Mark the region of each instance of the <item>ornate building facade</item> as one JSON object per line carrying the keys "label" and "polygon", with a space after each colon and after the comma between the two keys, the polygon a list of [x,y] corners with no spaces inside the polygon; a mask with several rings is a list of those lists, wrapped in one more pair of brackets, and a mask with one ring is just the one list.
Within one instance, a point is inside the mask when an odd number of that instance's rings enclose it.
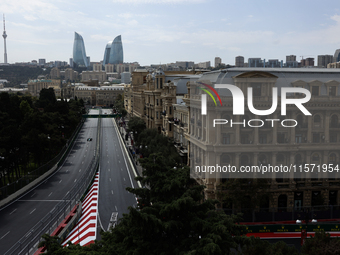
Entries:
{"label": "ornate building facade", "polygon": [[[220,71],[206,73],[196,82],[188,83],[188,95],[183,99],[189,110],[188,132],[184,136],[189,143],[189,154],[188,162],[191,166],[192,176],[200,183],[206,185],[205,194],[206,198],[216,198],[220,186],[226,179],[236,177],[232,174],[224,175],[219,173],[195,172],[195,166],[200,165],[228,165],[235,166],[237,170],[242,166],[257,166],[264,165],[305,167],[305,164],[320,166],[338,165],[340,161],[340,113],[340,72],[334,69],[302,69],[260,68],[233,68]],[[340,187],[339,174],[334,172],[328,176],[309,172],[300,174],[286,173],[279,176],[274,174],[266,177],[270,180],[270,192],[272,198],[268,207],[314,206],[321,199],[325,205],[340,205],[340,199],[339,191]],[[217,105],[210,97],[207,101],[207,115],[202,114],[202,94],[205,94],[202,83],[216,88],[216,84],[229,84],[234,85],[241,89],[244,95],[247,95],[247,88],[252,87],[253,99],[252,103],[255,109],[263,110],[270,109],[273,101],[272,88],[276,87],[280,92],[282,88],[304,88],[310,91],[311,99],[302,105],[313,115],[307,116],[295,105],[287,104],[287,116],[281,116],[281,96],[279,92],[277,110],[267,116],[259,116],[252,113],[246,106],[244,115],[233,115],[233,100],[230,92],[226,89],[216,89],[223,105]],[[286,127],[281,124],[284,119],[296,120],[297,125],[293,127]],[[297,99],[305,97],[300,93],[289,93],[286,98]],[[226,121],[225,125],[212,126],[215,119]],[[247,178],[259,178],[251,173]],[[265,119],[273,119],[278,121],[269,122]],[[230,125],[232,121],[239,124]]]}

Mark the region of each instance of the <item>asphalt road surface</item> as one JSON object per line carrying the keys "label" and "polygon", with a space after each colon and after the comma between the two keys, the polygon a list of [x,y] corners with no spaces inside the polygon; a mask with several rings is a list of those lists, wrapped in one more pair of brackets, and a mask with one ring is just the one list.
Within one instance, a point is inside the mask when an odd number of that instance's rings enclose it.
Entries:
{"label": "asphalt road surface", "polygon": [[113,212],[118,212],[118,218],[122,217],[123,213],[128,213],[128,206],[136,206],[137,203],[135,195],[126,191],[126,187],[131,187],[138,188],[137,184],[134,179],[135,175],[130,166],[128,157],[125,153],[121,140],[113,123],[114,119],[106,118],[102,118],[102,135],[100,167],[99,192],[99,198],[98,207],[100,224],[105,232],[108,228],[110,219]]}
{"label": "asphalt road surface", "polygon": [[[29,231],[47,214],[51,211],[54,207],[69,191],[77,181],[90,163],[94,156],[94,152],[96,143],[97,131],[97,125],[98,119],[86,119],[70,153],[61,167],[51,176],[48,179],[13,202],[0,210],[0,254],[4,254],[17,242],[24,236],[30,236]],[[98,114],[98,110],[91,110],[89,114]],[[88,138],[92,138],[92,141],[87,141]]]}

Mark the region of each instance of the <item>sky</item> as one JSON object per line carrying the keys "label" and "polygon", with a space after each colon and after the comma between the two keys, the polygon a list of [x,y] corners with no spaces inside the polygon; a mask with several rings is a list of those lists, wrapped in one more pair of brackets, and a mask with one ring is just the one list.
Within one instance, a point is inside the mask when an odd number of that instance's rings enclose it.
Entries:
{"label": "sky", "polygon": [[[309,0],[208,0],[60,0],[0,0],[0,13],[4,12],[6,19],[7,45],[8,63],[25,62],[45,58],[47,62],[59,60],[68,62],[72,56],[74,32],[81,34],[85,43],[86,55],[91,57],[91,62],[102,61],[106,44],[118,35],[122,35],[124,62],[139,62],[140,65],[163,64],[179,61],[188,61],[201,62],[210,61],[213,67],[215,57],[220,57],[223,63],[234,65],[236,56],[244,56],[245,60],[252,57],[285,60],[286,55],[296,55],[299,62],[302,56],[317,59],[317,55],[329,54],[333,55],[336,49],[340,48],[340,5],[338,0],[325,0],[321,1]],[[3,62],[3,41],[0,40],[0,62]]]}

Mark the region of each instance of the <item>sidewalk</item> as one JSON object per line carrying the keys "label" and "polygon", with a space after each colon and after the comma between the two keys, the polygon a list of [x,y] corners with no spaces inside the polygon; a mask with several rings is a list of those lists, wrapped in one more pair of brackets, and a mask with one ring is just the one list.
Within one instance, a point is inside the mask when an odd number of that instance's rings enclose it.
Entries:
{"label": "sidewalk", "polygon": [[[138,161],[140,155],[138,154],[136,154],[136,149],[134,146],[134,144],[131,138],[131,134],[128,134],[128,140],[125,139],[127,133],[126,131],[128,123],[128,120],[120,119],[121,120],[116,120],[116,121],[120,134],[121,135],[128,152],[130,157],[134,164],[135,169],[136,169],[139,176],[142,176],[142,172],[143,170]],[[122,126],[120,126],[120,123],[122,123]]]}

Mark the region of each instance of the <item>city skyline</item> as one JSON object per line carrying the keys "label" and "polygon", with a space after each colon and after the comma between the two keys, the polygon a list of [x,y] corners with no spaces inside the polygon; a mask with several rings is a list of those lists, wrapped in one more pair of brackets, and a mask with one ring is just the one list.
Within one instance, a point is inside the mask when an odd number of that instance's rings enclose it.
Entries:
{"label": "city skyline", "polygon": [[[103,60],[103,47],[118,34],[124,36],[124,62],[138,61],[141,65],[162,64],[180,61],[192,61],[196,63],[210,61],[213,66],[215,57],[220,57],[223,63],[234,64],[236,56],[244,56],[246,63],[249,58],[275,59],[284,60],[286,55],[296,55],[298,61],[303,57],[314,57],[317,61],[317,55],[334,54],[335,50],[340,48],[340,38],[335,37],[340,31],[340,12],[336,1],[325,1],[321,3],[316,1],[288,1],[275,3],[264,0],[255,2],[248,0],[240,2],[197,0],[125,0],[98,1],[94,4],[77,1],[67,2],[63,0],[47,1],[40,0],[26,1],[19,0],[14,2],[0,3],[0,8],[6,16],[6,32],[11,35],[7,38],[8,63],[23,62],[45,58],[47,62],[56,60],[67,61],[71,58],[74,32],[81,34],[85,42],[86,52],[93,63]],[[4,54],[2,45],[0,55]]]}

